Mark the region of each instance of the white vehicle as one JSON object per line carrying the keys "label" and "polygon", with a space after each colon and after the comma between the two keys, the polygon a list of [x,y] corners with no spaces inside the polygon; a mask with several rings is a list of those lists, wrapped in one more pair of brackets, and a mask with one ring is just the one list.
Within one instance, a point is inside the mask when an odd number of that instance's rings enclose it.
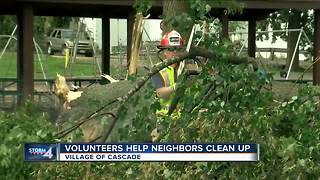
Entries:
{"label": "white vehicle", "polygon": [[[74,42],[76,37],[76,32],[70,29],[65,29],[55,28],[50,34],[47,38],[46,43],[47,53],[51,55],[55,53],[56,52],[61,52],[62,56],[66,54],[66,50],[67,48],[71,48],[71,50],[74,46]],[[77,52],[79,54],[84,54],[85,56],[92,57],[93,55],[93,50],[89,37],[83,38],[80,37],[78,41]]]}

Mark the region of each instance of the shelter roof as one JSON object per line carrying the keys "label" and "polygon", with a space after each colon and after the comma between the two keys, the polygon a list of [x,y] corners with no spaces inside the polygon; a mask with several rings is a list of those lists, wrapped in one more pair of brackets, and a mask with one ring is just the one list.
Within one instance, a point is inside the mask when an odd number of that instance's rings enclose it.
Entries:
{"label": "shelter roof", "polygon": [[[93,17],[99,17],[107,15],[108,17],[115,18],[127,18],[128,13],[132,11],[135,0],[0,0],[0,14],[15,14],[18,12],[18,8],[23,5],[32,5],[34,9],[34,14],[44,16],[70,16]],[[279,9],[295,8],[300,9],[320,9],[320,0],[239,0],[243,8],[243,13],[230,16],[229,20],[240,20],[261,19],[271,12],[273,12]],[[162,13],[162,8],[163,0],[155,0],[155,2],[151,10],[150,9],[151,18],[159,18]],[[217,16],[222,12],[221,10],[231,3],[229,0],[225,0],[218,4],[214,4],[215,9],[213,11],[213,15]]]}

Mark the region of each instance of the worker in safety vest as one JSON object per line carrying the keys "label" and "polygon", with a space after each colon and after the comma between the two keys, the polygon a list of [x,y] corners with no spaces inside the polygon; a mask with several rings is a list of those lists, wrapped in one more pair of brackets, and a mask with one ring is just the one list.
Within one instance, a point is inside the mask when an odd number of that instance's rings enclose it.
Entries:
{"label": "worker in safety vest", "polygon": [[[161,110],[157,112],[157,114],[162,115],[166,115],[168,111],[172,98],[174,90],[175,90],[176,74],[175,68],[177,67],[177,64],[173,64],[163,69],[153,76],[153,83],[156,89],[156,93],[159,100],[162,108]],[[178,51],[183,47],[183,41],[180,34],[176,31],[174,30],[172,31],[164,34],[162,38],[158,47],[163,54],[164,56],[164,60],[160,57],[159,58],[163,61],[167,60],[172,58],[176,56]]]}
{"label": "worker in safety vest", "polygon": [[[177,64],[173,64],[163,69],[158,73],[152,77],[152,80],[156,90],[156,94],[159,99],[160,104],[161,106],[161,110],[157,110],[156,115],[159,117],[163,117],[167,115],[173,96],[173,92],[175,91],[176,76],[176,72],[175,69],[177,66]],[[162,38],[158,47],[160,49],[159,53],[159,57],[161,61],[165,61],[174,57],[177,55],[178,51],[182,49],[183,45],[183,40],[178,32],[174,30],[172,30],[172,31],[165,33]],[[158,133],[157,128],[151,133],[152,138],[153,136],[153,142],[154,140],[153,134]],[[160,57],[160,52],[164,57],[164,58]]]}

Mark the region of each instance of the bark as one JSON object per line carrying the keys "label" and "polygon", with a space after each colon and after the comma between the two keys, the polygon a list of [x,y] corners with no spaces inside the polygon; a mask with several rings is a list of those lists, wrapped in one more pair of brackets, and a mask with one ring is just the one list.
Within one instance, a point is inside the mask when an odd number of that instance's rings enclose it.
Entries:
{"label": "bark", "polygon": [[144,22],[144,18],[141,12],[140,12],[136,14],[136,16],[133,29],[131,44],[131,52],[130,56],[128,72],[129,76],[133,76],[137,74],[137,62],[139,58],[139,51],[141,43],[143,30]]}
{"label": "bark", "polygon": [[[298,31],[294,31],[292,32],[288,32],[287,52],[286,70],[288,70],[291,62],[298,38],[300,32]],[[300,29],[301,12],[297,10],[292,10],[289,16],[288,23],[288,29]],[[299,66],[299,49],[298,47],[293,61],[292,68],[293,71],[298,70]]]}
{"label": "bark", "polygon": [[[171,20],[182,13],[189,13],[191,9],[187,1],[177,0],[164,0],[163,3],[163,15],[164,15],[166,19]],[[191,29],[187,32],[179,32],[180,31],[179,29],[175,29],[177,27],[173,27],[171,23],[164,22],[164,24],[163,33],[168,32],[174,29],[177,30],[181,35],[185,41],[186,43],[189,38],[191,30]]]}

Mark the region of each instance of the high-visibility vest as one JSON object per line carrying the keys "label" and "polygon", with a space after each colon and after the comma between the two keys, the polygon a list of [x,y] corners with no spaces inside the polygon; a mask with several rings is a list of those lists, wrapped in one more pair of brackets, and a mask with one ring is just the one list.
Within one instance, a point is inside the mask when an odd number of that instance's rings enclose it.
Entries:
{"label": "high-visibility vest", "polygon": [[[163,83],[163,87],[168,87],[175,88],[175,79],[174,68],[169,66],[159,71],[159,73],[162,79]],[[156,113],[159,115],[166,115],[169,109],[173,96],[172,94],[168,99],[159,98],[161,99],[159,101],[161,105],[161,110],[158,110]]]}
{"label": "high-visibility vest", "polygon": [[159,71],[161,78],[162,78],[164,87],[170,87],[174,86],[175,83],[174,78],[174,68],[169,66],[165,68],[160,71]]}

